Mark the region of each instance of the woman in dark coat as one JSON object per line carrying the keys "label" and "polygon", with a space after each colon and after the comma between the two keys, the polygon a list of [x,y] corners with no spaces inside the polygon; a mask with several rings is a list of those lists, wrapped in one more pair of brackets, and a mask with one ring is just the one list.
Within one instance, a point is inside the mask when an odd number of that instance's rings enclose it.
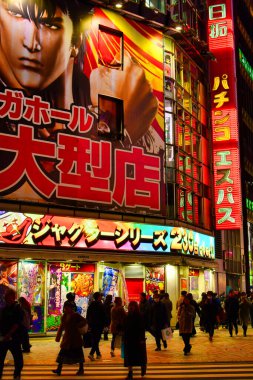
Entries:
{"label": "woman in dark coat", "polygon": [[190,304],[191,298],[192,297],[187,294],[184,298],[183,302],[180,305],[178,310],[179,332],[184,342],[185,346],[183,350],[185,355],[190,352],[191,349],[190,338],[192,334],[193,326],[193,320],[195,316],[195,311],[194,307]]}
{"label": "woman in dark coat", "polygon": [[146,347],[145,328],[145,324],[142,316],[140,313],[138,303],[134,301],[130,301],[128,308],[128,313],[126,319],[124,337],[124,366],[129,368],[128,375],[126,379],[129,380],[133,379],[133,366],[141,366],[141,376],[143,377],[146,372],[147,358]]}
{"label": "woman in dark coat", "polygon": [[61,348],[56,360],[58,364],[58,369],[51,371],[59,376],[61,375],[62,367],[63,364],[72,364],[79,363],[79,369],[75,375],[82,376],[84,373],[83,365],[84,361],[84,356],[82,347],[83,345],[83,340],[80,329],[84,327],[87,323],[86,319],[84,318],[73,310],[73,303],[66,301],[64,305],[64,313],[62,317],[61,324],[58,330],[56,338],[56,342],[60,342],[62,333],[64,330],[64,334],[60,346]]}

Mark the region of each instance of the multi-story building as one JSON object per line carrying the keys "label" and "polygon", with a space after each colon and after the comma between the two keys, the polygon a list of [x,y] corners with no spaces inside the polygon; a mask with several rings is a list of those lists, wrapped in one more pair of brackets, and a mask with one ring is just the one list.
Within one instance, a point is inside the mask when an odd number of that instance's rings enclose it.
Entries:
{"label": "multi-story building", "polygon": [[215,205],[217,237],[216,242],[216,252],[218,260],[224,265],[223,281],[228,289],[233,288],[237,290],[249,290],[252,285],[252,202],[253,198],[252,189],[252,130],[253,111],[252,94],[252,69],[253,65],[252,56],[252,29],[253,13],[252,2],[246,0],[240,1],[208,1],[209,27],[209,47],[217,60],[211,62],[211,79],[213,136]]}
{"label": "multi-story building", "polygon": [[71,2],[70,9],[44,6],[37,8],[23,1],[21,8],[8,1],[0,5],[1,22],[0,61],[1,86],[0,91],[0,194],[1,198],[0,239],[1,275],[8,278],[9,285],[16,286],[19,294],[26,297],[33,306],[34,323],[33,332],[48,332],[56,330],[66,293],[71,290],[75,292],[79,311],[85,314],[89,297],[95,290],[122,296],[126,302],[130,299],[139,299],[139,292],[146,291],[150,296],[155,288],[169,292],[174,305],[181,290],[191,291],[196,299],[209,289],[218,290],[215,272],[218,268],[215,259],[212,196],[212,157],[208,65],[213,56],[207,49],[206,9],[204,1],[129,1],[119,4],[114,1]]}

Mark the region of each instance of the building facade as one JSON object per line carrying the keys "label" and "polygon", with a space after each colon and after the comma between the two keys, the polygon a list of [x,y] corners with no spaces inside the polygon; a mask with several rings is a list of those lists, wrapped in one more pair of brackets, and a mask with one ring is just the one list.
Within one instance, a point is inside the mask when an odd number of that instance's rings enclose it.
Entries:
{"label": "building facade", "polygon": [[[1,78],[0,107],[0,195],[1,199],[0,240],[1,276],[7,276],[9,285],[17,288],[18,294],[27,298],[33,306],[34,333],[48,333],[56,330],[67,291],[74,291],[79,311],[85,315],[90,295],[96,290],[122,296],[125,302],[139,299],[139,293],[145,290],[150,297],[155,289],[168,291],[174,304],[182,290],[191,291],[196,299],[206,290],[220,291],[217,273],[220,269],[215,259],[212,164],[212,126],[210,122],[209,62],[213,57],[207,47],[206,11],[205,2],[175,1],[168,4],[164,1],[124,1],[118,9],[115,1],[91,1],[84,5],[75,1],[68,9],[40,7],[37,11],[30,3],[14,9],[8,1],[0,8],[1,19],[5,32],[0,44]],[[12,51],[8,48],[19,32],[21,43]],[[4,291],[0,292],[2,307]]]}
{"label": "building facade", "polygon": [[223,276],[227,291],[231,288],[249,291],[252,284],[252,216],[251,212],[252,186],[251,150],[252,130],[252,114],[253,110],[252,101],[252,4],[248,1],[227,1],[223,2],[209,1],[209,47],[217,60],[211,64],[211,77],[210,81],[212,97],[212,112],[214,167],[214,183],[216,223],[216,251],[225,272]]}

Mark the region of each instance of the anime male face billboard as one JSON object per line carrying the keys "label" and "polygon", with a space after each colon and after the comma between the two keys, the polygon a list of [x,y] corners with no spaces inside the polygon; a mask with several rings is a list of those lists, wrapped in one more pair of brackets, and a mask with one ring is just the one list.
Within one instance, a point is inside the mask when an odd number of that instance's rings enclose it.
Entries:
{"label": "anime male face billboard", "polygon": [[0,53],[1,66],[0,71],[2,80],[10,87],[24,89],[28,94],[45,89],[63,74],[66,69],[70,59],[72,42],[73,28],[73,23],[70,17],[61,8],[56,6],[56,2],[45,2],[43,8],[43,2],[39,1],[9,1],[2,0],[0,8],[0,26],[1,30]]}
{"label": "anime male face billboard", "polygon": [[[142,50],[138,46],[140,36],[136,24],[124,23],[121,15],[95,9],[92,16],[90,10],[78,0],[0,0],[0,196],[32,201],[39,200],[83,206],[131,210],[137,209],[152,213],[161,213],[161,200],[164,189],[162,181],[163,153],[163,132],[162,119],[158,112],[158,105],[162,98],[162,35],[143,25],[143,43],[149,46]],[[102,50],[113,50],[118,43],[117,37],[120,30],[124,44],[119,55],[116,50],[111,62],[121,61],[120,66],[103,63],[94,52],[100,52],[96,37],[99,33],[100,24],[117,33],[107,33],[110,37]],[[147,32],[156,34],[153,43]],[[150,58],[148,51],[153,48],[153,54]]]}

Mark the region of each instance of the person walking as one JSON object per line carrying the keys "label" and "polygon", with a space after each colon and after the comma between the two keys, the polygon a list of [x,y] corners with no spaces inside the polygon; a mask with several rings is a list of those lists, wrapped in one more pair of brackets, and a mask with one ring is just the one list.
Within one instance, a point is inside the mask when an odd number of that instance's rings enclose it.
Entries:
{"label": "person walking", "polygon": [[103,333],[104,335],[104,340],[108,340],[108,336],[111,322],[111,310],[114,305],[112,301],[112,296],[111,294],[107,294],[104,302],[105,314],[105,325]]}
{"label": "person walking", "polygon": [[167,341],[162,339],[162,334],[161,330],[169,326],[169,322],[167,312],[165,306],[161,301],[159,295],[157,294],[158,295],[154,295],[154,302],[151,307],[151,330],[152,334],[155,338],[157,347],[156,347],[155,351],[161,351],[161,339],[165,348],[167,348]]}
{"label": "person walking", "polygon": [[200,321],[199,319],[200,330],[204,332],[205,330],[206,321],[205,320],[205,315],[203,311],[203,308],[206,302],[207,298],[207,294],[204,292],[203,291],[201,295],[201,299],[198,303],[199,308],[200,312]]}
{"label": "person walking", "polygon": [[13,357],[14,361],[14,372],[13,376],[14,380],[20,380],[21,376],[21,372],[23,368],[23,356],[21,348],[21,336],[23,316],[23,312],[20,306],[16,300],[16,292],[12,289],[8,289],[5,294],[5,307],[1,310],[0,323],[0,338],[1,336],[0,345],[0,378],[2,378],[4,363],[7,352],[10,351]]}
{"label": "person walking", "polygon": [[165,306],[166,311],[168,320],[168,327],[170,327],[170,323],[172,316],[172,312],[173,306],[172,302],[169,297],[169,293],[165,292],[163,298],[162,297],[162,302]]}
{"label": "person walking", "polygon": [[246,292],[242,292],[241,295],[241,301],[239,304],[239,319],[241,323],[243,330],[243,334],[245,338],[247,336],[247,332],[248,326],[250,319],[250,315],[251,305],[247,298],[247,296]]}
{"label": "person walking", "polygon": [[125,328],[124,335],[124,366],[127,367],[129,371],[126,380],[130,380],[133,379],[133,366],[141,366],[141,374],[142,378],[146,374],[147,362],[146,341],[145,334],[145,326],[144,322],[143,317],[140,312],[138,304],[136,301],[131,301],[128,306],[128,312],[126,318]]}
{"label": "person walking", "polygon": [[[186,290],[182,290],[180,294],[180,296],[177,301],[176,304],[176,313],[178,316],[178,311],[181,304],[184,300],[185,296],[186,296],[187,292]],[[177,329],[179,329],[179,322],[177,319],[176,328]]]}
{"label": "person walking", "polygon": [[140,312],[144,320],[145,328],[145,330],[150,332],[150,327],[151,309],[151,304],[147,299],[146,293],[141,291],[139,301],[139,306]]}
{"label": "person walking", "polygon": [[88,357],[91,361],[95,360],[94,355],[95,351],[97,359],[101,359],[102,356],[100,351],[99,344],[101,337],[105,324],[105,319],[106,319],[104,306],[102,302],[102,296],[100,292],[95,292],[93,296],[93,300],[88,307],[87,312],[87,320],[92,337],[92,346]]}
{"label": "person walking", "polygon": [[190,298],[190,304],[194,307],[195,311],[195,316],[193,318],[193,324],[192,335],[190,336],[194,336],[196,335],[195,320],[197,313],[200,317],[200,311],[198,303],[193,298],[193,297],[192,293],[188,293],[188,297]]}
{"label": "person walking", "polygon": [[185,355],[186,355],[190,352],[192,347],[190,343],[190,338],[192,333],[193,325],[193,319],[195,315],[195,310],[193,306],[191,305],[190,300],[191,302],[191,297],[187,294],[186,294],[178,309],[178,311],[179,333],[183,340],[185,345],[183,350],[184,354]]}
{"label": "person walking", "polygon": [[18,302],[23,312],[22,331],[22,350],[25,354],[30,352],[31,345],[29,339],[29,332],[32,322],[31,306],[29,302],[26,298],[22,297],[18,298]]}
{"label": "person walking", "polygon": [[[61,375],[62,369],[63,364],[79,364],[79,368],[75,375],[80,376],[84,375],[84,356],[82,347],[83,345],[83,341],[82,336],[80,331],[87,323],[86,319],[76,312],[74,311],[72,302],[66,301],[64,307],[64,313],[62,317],[61,322],[55,339],[56,343],[61,341],[60,348],[61,348],[56,360],[58,364],[57,369],[51,371],[59,376]],[[62,336],[64,330],[64,334],[62,338]]]}
{"label": "person walking", "polygon": [[217,302],[215,301],[213,292],[208,290],[207,295],[207,296],[205,300],[202,305],[202,312],[204,327],[205,331],[209,334],[209,339],[211,343],[213,340],[214,330],[217,323],[217,318],[219,311],[219,307]]}
{"label": "person walking", "polygon": [[233,289],[232,288],[229,292],[228,297],[225,301],[225,309],[227,317],[228,324],[228,328],[231,338],[233,335],[233,326],[235,329],[235,333],[237,336],[238,332],[238,326],[237,321],[238,323],[239,303],[238,299],[236,296]]}
{"label": "person walking", "polygon": [[112,335],[111,348],[111,356],[114,357],[115,355],[114,351],[115,349],[115,342],[118,337],[122,337],[118,339],[122,339],[123,337],[125,325],[126,316],[126,312],[123,306],[121,297],[115,297],[115,305],[111,310],[111,325],[110,327]]}

